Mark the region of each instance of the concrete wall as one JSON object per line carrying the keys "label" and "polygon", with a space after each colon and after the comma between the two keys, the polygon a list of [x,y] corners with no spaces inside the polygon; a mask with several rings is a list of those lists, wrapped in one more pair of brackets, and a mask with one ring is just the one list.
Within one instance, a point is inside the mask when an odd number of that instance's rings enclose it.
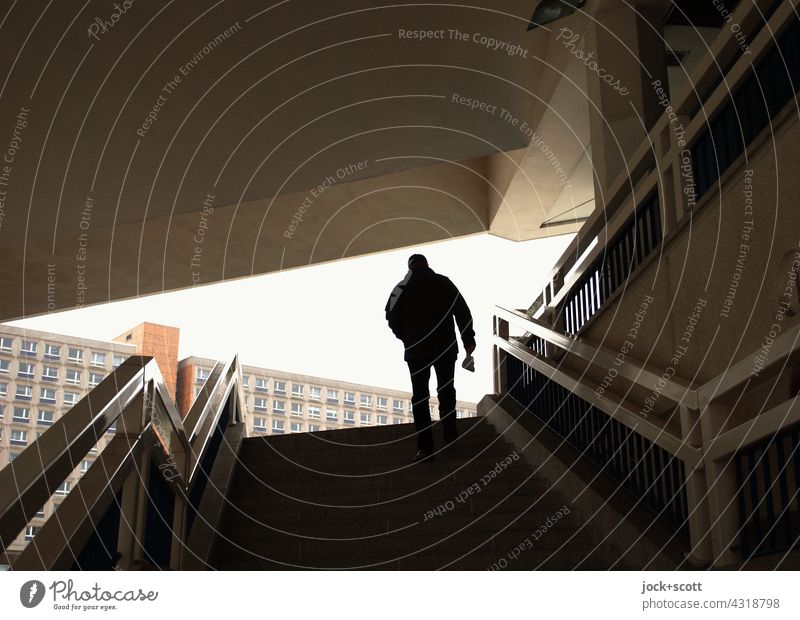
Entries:
{"label": "concrete wall", "polygon": [[[800,237],[800,212],[795,205],[800,191],[800,176],[782,174],[779,179],[776,161],[780,161],[781,171],[800,169],[800,122],[790,116],[773,127],[773,133],[751,150],[749,163],[743,158],[725,174],[721,198],[713,188],[701,200],[692,221],[665,244],[663,251],[632,278],[624,292],[587,325],[583,334],[589,341],[620,350],[644,297],[651,294],[654,298],[629,357],[662,368],[674,365],[677,376],[702,384],[720,373],[737,361],[750,357],[763,345],[774,324],[780,333],[796,324],[800,317],[784,315],[779,311],[784,288],[793,285],[788,271]],[[696,306],[701,310],[688,340],[681,340],[693,320],[689,317]],[[779,385],[783,394],[774,393],[771,398],[785,400],[788,396],[788,383],[783,379]],[[676,366],[671,361],[679,346],[687,349]],[[752,193],[752,213],[748,212],[746,191]],[[795,304],[798,292],[793,288]]]}

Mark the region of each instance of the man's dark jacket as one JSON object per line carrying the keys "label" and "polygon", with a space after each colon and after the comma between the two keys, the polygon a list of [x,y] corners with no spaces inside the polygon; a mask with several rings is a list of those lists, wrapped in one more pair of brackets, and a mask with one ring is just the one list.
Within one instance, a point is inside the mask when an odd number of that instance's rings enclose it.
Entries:
{"label": "man's dark jacket", "polygon": [[405,344],[405,360],[432,359],[443,357],[457,357],[458,351],[457,339],[453,321],[454,316],[465,346],[474,345],[475,337],[470,310],[457,288],[450,279],[435,272],[427,266],[417,266],[391,310],[391,297],[386,306],[386,317],[393,332]]}

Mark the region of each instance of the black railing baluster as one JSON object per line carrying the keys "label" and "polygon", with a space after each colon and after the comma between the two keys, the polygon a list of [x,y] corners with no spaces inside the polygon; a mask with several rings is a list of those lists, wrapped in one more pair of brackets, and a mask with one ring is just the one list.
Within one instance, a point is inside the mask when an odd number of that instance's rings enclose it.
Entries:
{"label": "black railing baluster", "polygon": [[758,548],[763,544],[761,533],[760,512],[760,508],[757,471],[757,461],[755,457],[755,449],[752,449],[747,452],[748,460],[749,477],[751,496],[751,510],[750,521],[754,539],[754,547]]}
{"label": "black railing baluster", "polygon": [[770,462],[771,451],[767,448],[762,454],[762,469],[764,484],[764,492],[762,500],[766,513],[766,522],[768,535],[766,532],[764,537],[768,536],[772,547],[777,546],[777,529],[775,526],[775,515],[773,498],[774,490],[774,481],[772,477],[772,470]]}
{"label": "black railing baluster", "polygon": [[618,482],[623,489],[655,511],[684,537],[688,536],[686,525],[687,502],[684,486],[676,478],[682,470],[682,463],[654,444],[596,408],[586,401],[530,366],[512,356],[507,356],[507,380],[509,386],[518,386],[524,389],[506,389],[508,393],[552,430],[599,467],[607,475]]}
{"label": "black railing baluster", "polygon": [[743,470],[743,453],[739,452],[734,456],[736,483],[738,501],[739,519],[741,532],[740,533],[740,542],[743,554],[746,558],[750,552],[749,538],[747,529],[748,517],[746,503],[745,482]]}
{"label": "black railing baluster", "polygon": [[[783,526],[783,535],[785,539],[784,544],[791,543],[790,503],[789,494],[788,475],[790,471],[789,464],[785,456],[784,443],[786,438],[779,438],[776,442],[777,459],[779,474],[780,514],[780,521]],[[776,531],[781,530],[776,523]]]}

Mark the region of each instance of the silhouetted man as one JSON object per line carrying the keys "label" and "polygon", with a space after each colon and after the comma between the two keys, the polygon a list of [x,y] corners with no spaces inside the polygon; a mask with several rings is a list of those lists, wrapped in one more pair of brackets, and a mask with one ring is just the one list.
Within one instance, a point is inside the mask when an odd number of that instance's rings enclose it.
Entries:
{"label": "silhouetted man", "polygon": [[418,452],[413,462],[432,460],[434,453],[434,446],[429,405],[429,385],[431,366],[436,372],[439,409],[445,443],[451,443],[457,436],[455,421],[456,393],[454,385],[454,375],[458,352],[458,346],[453,321],[455,317],[465,350],[470,355],[476,346],[470,310],[456,287],[448,278],[432,271],[423,255],[415,254],[408,259],[409,270],[404,279],[394,288],[386,305],[386,318],[393,332],[405,345],[405,359],[409,367],[413,389],[412,406],[417,435]]}

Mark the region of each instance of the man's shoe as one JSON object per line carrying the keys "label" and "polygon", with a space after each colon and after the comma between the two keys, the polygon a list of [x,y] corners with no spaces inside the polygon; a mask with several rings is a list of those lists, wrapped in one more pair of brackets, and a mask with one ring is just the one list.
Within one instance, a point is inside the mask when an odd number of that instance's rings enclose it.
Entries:
{"label": "man's shoe", "polygon": [[428,462],[434,460],[434,453],[432,449],[420,449],[417,453],[413,460],[413,463]]}

